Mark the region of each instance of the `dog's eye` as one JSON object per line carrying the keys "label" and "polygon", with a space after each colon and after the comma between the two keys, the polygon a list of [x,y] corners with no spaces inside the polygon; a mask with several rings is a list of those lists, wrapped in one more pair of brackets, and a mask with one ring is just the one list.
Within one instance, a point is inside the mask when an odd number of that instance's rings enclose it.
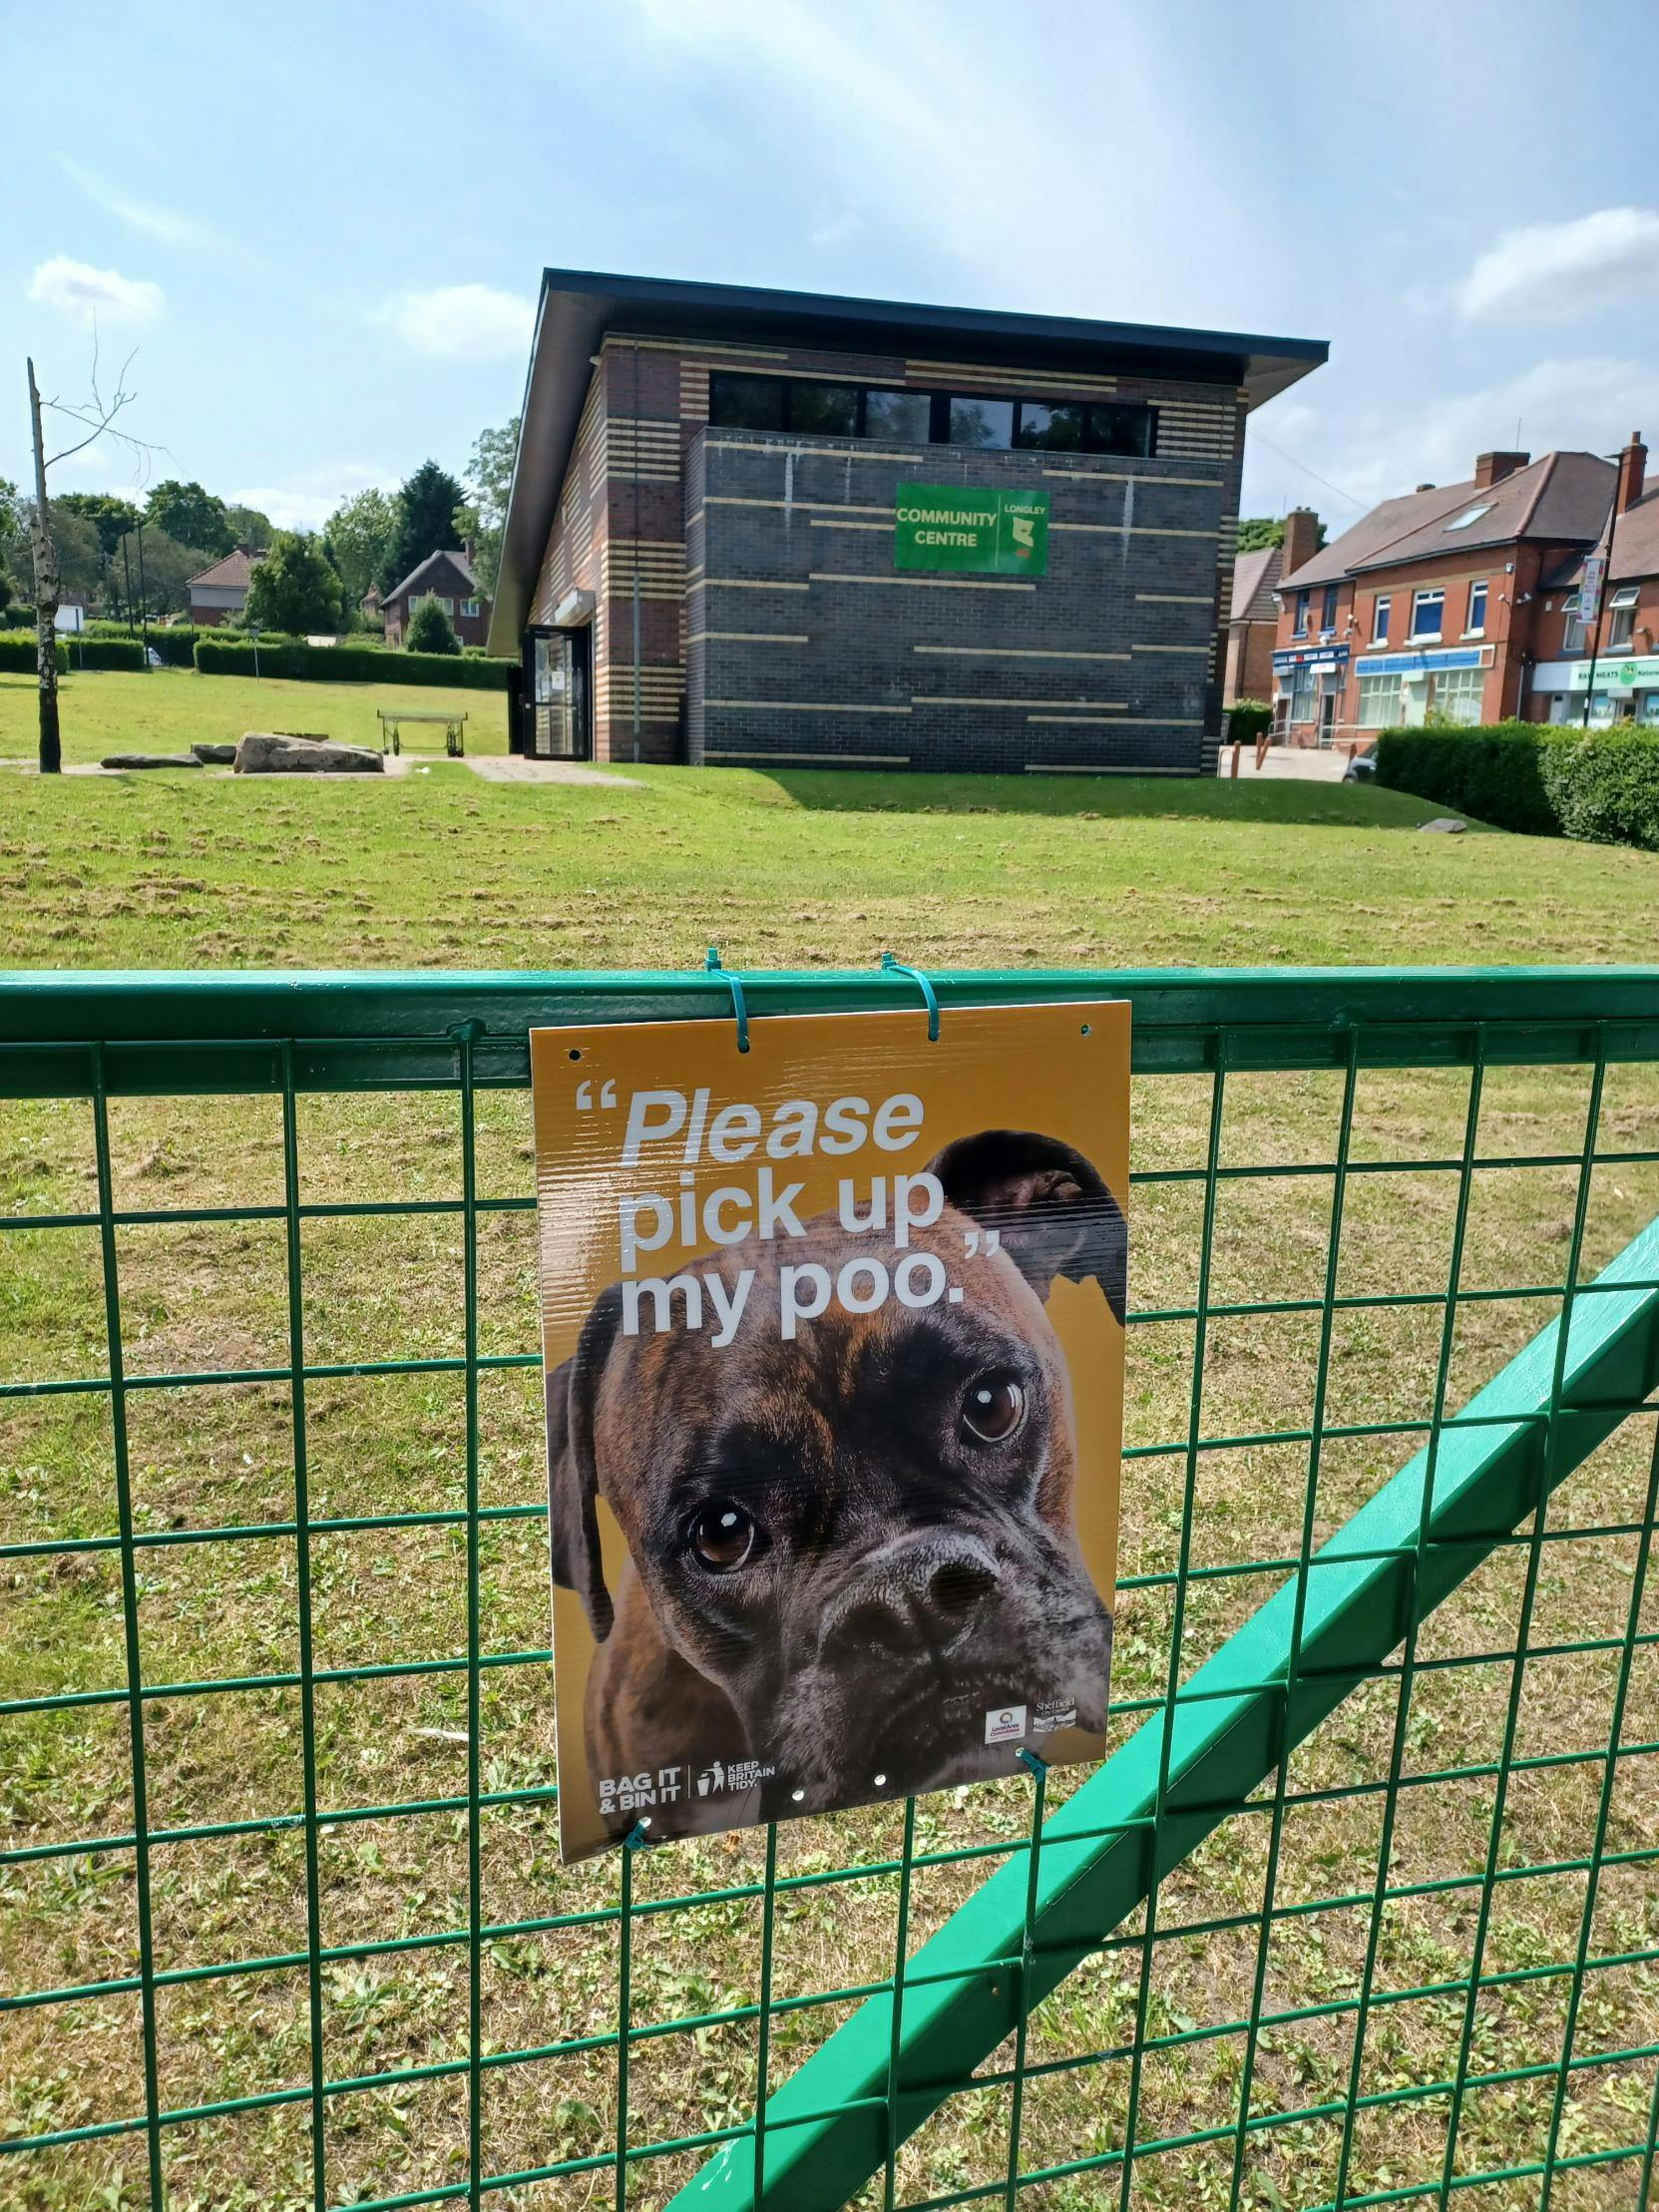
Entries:
{"label": "dog's eye", "polygon": [[1023,1424],[1026,1410],[1026,1397],[1023,1387],[1013,1375],[994,1373],[980,1377],[969,1389],[962,1408],[962,1424],[972,1438],[987,1444],[1000,1444],[1010,1441]]}
{"label": "dog's eye", "polygon": [[754,1548],[757,1533],[754,1521],[743,1509],[728,1502],[716,1501],[701,1508],[691,1522],[688,1533],[689,1545],[701,1564],[711,1572],[721,1573],[733,1571],[747,1561]]}

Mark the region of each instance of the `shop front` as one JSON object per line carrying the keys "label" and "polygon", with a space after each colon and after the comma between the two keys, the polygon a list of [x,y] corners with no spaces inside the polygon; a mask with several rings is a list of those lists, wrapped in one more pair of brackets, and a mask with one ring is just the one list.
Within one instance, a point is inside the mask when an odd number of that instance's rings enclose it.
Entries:
{"label": "shop front", "polygon": [[1397,726],[1420,726],[1430,719],[1471,726],[1481,721],[1486,672],[1491,664],[1492,648],[1477,646],[1367,655],[1355,661],[1358,693],[1354,720],[1362,733]]}
{"label": "shop front", "polygon": [[1659,656],[1604,655],[1599,657],[1539,664],[1532,672],[1533,715],[1559,725],[1586,722],[1593,728],[1629,722],[1659,728]]}
{"label": "shop front", "polygon": [[1274,653],[1273,732],[1275,742],[1328,747],[1334,742],[1342,716],[1341,710],[1347,680],[1350,649],[1346,644],[1330,644],[1311,647],[1286,649]]}

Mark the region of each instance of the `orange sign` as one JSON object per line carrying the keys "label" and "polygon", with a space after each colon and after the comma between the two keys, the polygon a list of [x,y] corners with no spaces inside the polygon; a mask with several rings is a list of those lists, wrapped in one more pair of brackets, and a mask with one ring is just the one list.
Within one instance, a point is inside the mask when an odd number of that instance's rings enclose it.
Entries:
{"label": "orange sign", "polygon": [[932,1043],[922,1011],[757,1020],[744,1054],[731,1019],[537,1031],[532,1037],[547,1406],[561,1846],[566,1860],[588,1857],[639,1827],[652,1839],[723,1830],[1009,1774],[1025,1751],[1053,1763],[1097,1758],[1103,1747],[1117,1531],[1126,1247],[1129,1008],[1114,1003],[948,1010]]}

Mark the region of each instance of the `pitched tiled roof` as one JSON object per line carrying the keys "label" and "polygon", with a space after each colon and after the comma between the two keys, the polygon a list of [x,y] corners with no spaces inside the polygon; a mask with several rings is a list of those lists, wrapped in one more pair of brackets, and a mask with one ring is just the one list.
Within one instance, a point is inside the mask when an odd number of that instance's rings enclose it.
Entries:
{"label": "pitched tiled roof", "polygon": [[476,575],[464,552],[453,550],[440,550],[429,555],[385,596],[385,604],[401,599],[424,588],[433,589],[441,564],[448,564],[468,587],[468,596],[475,596],[478,589]]}
{"label": "pitched tiled roof", "polygon": [[1619,519],[1614,538],[1609,573],[1614,580],[1629,580],[1659,576],[1659,487],[1633,504]]}
{"label": "pitched tiled roof", "polygon": [[189,584],[214,588],[247,588],[252,569],[263,556],[262,550],[238,546],[228,554],[189,580]]}
{"label": "pitched tiled roof", "polygon": [[[1471,480],[1385,502],[1281,585],[1281,589],[1333,582],[1362,570],[1435,558],[1453,551],[1495,547],[1525,539],[1594,542],[1604,526],[1617,472],[1613,465],[1585,452],[1552,453],[1489,486],[1479,487]],[[1463,528],[1449,532],[1448,526],[1468,510],[1479,510]]]}
{"label": "pitched tiled roof", "polygon": [[1273,597],[1282,564],[1282,548],[1268,547],[1239,554],[1235,561],[1229,621],[1235,623],[1248,620],[1275,621],[1277,612]]}
{"label": "pitched tiled roof", "polygon": [[1280,578],[1280,591],[1340,581],[1378,554],[1381,548],[1416,532],[1437,517],[1444,518],[1468,503],[1473,486],[1467,484],[1433,488],[1385,501],[1356,525],[1320,550],[1293,575]]}

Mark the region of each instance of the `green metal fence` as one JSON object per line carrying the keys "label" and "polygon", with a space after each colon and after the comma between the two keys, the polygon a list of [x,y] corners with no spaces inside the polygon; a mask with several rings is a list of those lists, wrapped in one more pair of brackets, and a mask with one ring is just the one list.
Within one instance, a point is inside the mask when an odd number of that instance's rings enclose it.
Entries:
{"label": "green metal fence", "polygon": [[[0,1857],[0,2204],[674,2204],[683,2206],[1295,2205],[1646,2203],[1659,2146],[1659,1605],[1649,1568],[1659,1487],[1659,971],[988,973],[935,978],[942,1006],[1117,994],[1133,1000],[1136,1095],[1124,1543],[1109,1758],[1101,1768],[559,1870],[554,1854],[525,1036],[538,1024],[729,1013],[728,987],[701,975],[0,977],[0,1778],[7,1831]],[[746,975],[750,1016],[917,1004],[903,976]]]}

